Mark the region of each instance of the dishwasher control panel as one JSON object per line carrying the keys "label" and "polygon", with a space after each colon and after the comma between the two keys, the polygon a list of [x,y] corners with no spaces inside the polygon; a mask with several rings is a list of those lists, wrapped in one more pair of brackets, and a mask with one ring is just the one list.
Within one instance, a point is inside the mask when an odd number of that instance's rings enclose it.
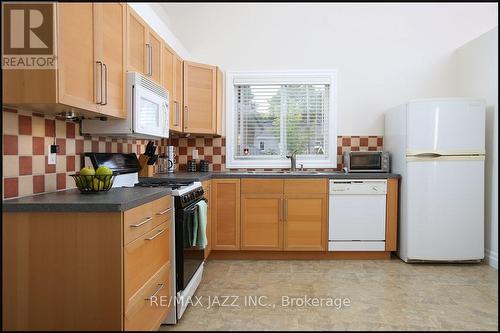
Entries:
{"label": "dishwasher control panel", "polygon": [[349,180],[345,180],[330,180],[329,189],[330,194],[346,194],[344,195],[353,194],[387,194],[387,179],[355,179]]}

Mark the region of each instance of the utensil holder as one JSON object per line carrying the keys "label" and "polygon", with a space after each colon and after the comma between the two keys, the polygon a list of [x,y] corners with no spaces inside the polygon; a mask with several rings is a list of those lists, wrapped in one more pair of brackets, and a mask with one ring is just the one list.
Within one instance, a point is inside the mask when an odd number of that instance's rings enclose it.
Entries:
{"label": "utensil holder", "polygon": [[150,157],[146,155],[142,154],[139,157],[139,163],[141,167],[141,169],[138,174],[139,177],[152,177],[154,174],[154,165],[148,165],[147,163]]}

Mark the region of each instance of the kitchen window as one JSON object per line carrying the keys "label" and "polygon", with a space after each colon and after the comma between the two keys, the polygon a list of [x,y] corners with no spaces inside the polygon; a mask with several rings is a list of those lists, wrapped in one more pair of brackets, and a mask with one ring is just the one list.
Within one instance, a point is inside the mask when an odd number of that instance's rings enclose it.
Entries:
{"label": "kitchen window", "polygon": [[336,73],[332,71],[291,73],[287,72],[276,72],[268,73],[228,72],[226,102],[227,118],[227,147],[226,168],[290,168],[290,160],[285,157],[292,152],[297,153],[297,167],[302,164],[307,168],[336,168],[336,120],[335,113]]}

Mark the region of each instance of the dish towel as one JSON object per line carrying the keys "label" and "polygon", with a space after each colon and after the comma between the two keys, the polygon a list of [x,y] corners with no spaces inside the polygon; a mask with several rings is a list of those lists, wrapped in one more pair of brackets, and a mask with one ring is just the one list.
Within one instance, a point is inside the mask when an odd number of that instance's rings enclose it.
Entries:
{"label": "dish towel", "polygon": [[203,200],[202,200],[197,203],[197,212],[195,212],[194,219],[193,246],[196,246],[200,248],[205,248],[208,243],[206,235],[207,217],[207,211],[208,207],[207,203]]}

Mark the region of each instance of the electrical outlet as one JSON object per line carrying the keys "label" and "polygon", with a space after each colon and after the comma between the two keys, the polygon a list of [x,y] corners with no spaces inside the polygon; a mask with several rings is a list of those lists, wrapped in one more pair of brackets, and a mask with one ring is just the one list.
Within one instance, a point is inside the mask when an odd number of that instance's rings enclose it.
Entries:
{"label": "electrical outlet", "polygon": [[194,160],[198,159],[199,155],[198,156],[198,151],[197,149],[193,149],[192,152],[192,157]]}
{"label": "electrical outlet", "polygon": [[47,163],[50,165],[55,165],[56,163],[56,159],[57,153],[59,146],[57,145],[49,145],[48,150],[48,159]]}

